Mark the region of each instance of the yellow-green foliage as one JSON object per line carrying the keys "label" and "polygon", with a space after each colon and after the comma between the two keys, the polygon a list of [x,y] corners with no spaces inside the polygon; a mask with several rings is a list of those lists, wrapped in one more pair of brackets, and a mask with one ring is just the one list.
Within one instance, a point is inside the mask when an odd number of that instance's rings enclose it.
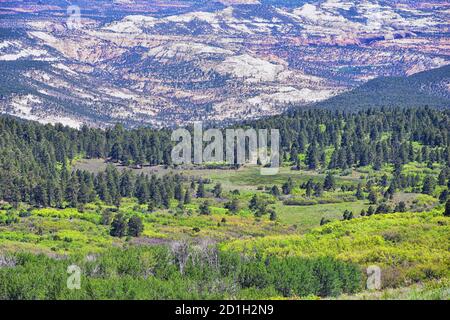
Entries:
{"label": "yellow-green foliage", "polygon": [[[48,253],[53,252],[63,254],[98,252],[112,245],[113,239],[109,236],[107,227],[95,224],[89,221],[72,218],[62,218],[58,216],[48,215],[43,216],[37,215],[33,215],[29,217],[21,218],[18,222],[8,225],[0,226],[0,251],[7,251],[11,252],[24,251],[39,252]],[[42,211],[48,213],[51,211]]]}
{"label": "yellow-green foliage", "polygon": [[50,208],[45,208],[43,209],[37,209],[32,211],[31,214],[42,217],[57,218],[65,218],[80,219],[89,221],[97,224],[100,220],[100,216],[96,213],[86,212],[81,213],[75,208],[58,209]]}
{"label": "yellow-green foliage", "polygon": [[315,257],[322,256],[330,256],[343,260],[357,263],[364,267],[371,265],[379,265],[382,269],[384,286],[400,285],[405,282],[446,276],[450,276],[450,219],[443,216],[440,210],[427,213],[402,213],[373,216],[331,223],[316,229],[310,233],[302,236],[282,236],[268,237],[249,240],[237,240],[223,245],[222,249],[248,253],[257,252],[264,255]]}
{"label": "yellow-green foliage", "polygon": [[100,252],[114,244],[120,246],[127,244],[129,239],[125,238],[115,238],[109,235],[110,226],[100,224],[102,213],[107,209],[122,213],[128,217],[136,215],[142,218],[145,227],[142,236],[146,238],[166,239],[197,238],[205,237],[221,241],[238,238],[246,238],[278,234],[285,234],[296,231],[287,226],[271,221],[266,216],[258,220],[247,210],[241,210],[237,215],[229,215],[228,210],[221,207],[211,206],[211,215],[198,215],[198,203],[189,204],[180,212],[176,209],[159,209],[155,212],[149,213],[146,205],[139,205],[135,199],[124,198],[119,208],[108,206],[100,202],[86,204],[82,213],[73,208],[59,209],[48,208],[31,210],[26,216],[20,216],[18,210],[0,210],[0,251],[6,251],[10,252],[25,251],[67,255]]}
{"label": "yellow-green foliage", "polygon": [[423,194],[419,194],[413,202],[415,204],[418,206],[429,206],[434,204],[437,202],[436,198],[433,197],[429,195]]}

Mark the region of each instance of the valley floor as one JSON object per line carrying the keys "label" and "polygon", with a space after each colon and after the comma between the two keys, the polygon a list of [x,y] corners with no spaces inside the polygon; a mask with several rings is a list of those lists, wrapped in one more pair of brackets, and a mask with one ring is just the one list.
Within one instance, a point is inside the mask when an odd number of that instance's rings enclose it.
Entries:
{"label": "valley floor", "polygon": [[[325,173],[309,171],[293,171],[289,168],[282,168],[280,174],[272,177],[260,176],[256,167],[244,167],[238,170],[202,169],[197,168],[180,170],[166,169],[162,167],[148,167],[134,171],[160,174],[181,173],[189,179],[207,178],[204,197],[195,197],[182,207],[173,199],[167,208],[148,209],[147,204],[139,204],[136,198],[122,198],[119,206],[108,205],[99,200],[78,208],[31,208],[21,204],[17,209],[4,202],[0,209],[0,299],[178,299],[303,299],[307,298],[368,299],[449,299],[450,255],[448,248],[450,241],[450,218],[443,216],[444,209],[435,196],[402,191],[387,202],[393,207],[400,202],[407,204],[408,212],[359,216],[362,210],[367,211],[371,205],[367,199],[357,200],[353,191],[347,191],[348,186],[355,186],[362,180],[374,175],[391,174],[387,166],[380,174],[364,168],[336,176],[336,188],[316,197],[306,197],[302,188],[294,187],[290,195],[277,197],[270,194],[270,186],[283,184],[290,178],[296,187],[311,180],[323,183]],[[106,212],[142,219],[144,230],[139,236],[112,237],[110,222],[105,222]],[[82,290],[66,290],[67,267],[73,263],[82,269]],[[275,215],[258,216],[246,206],[256,195],[267,200]],[[366,291],[367,267],[375,265],[381,269],[381,291]],[[73,169],[100,171],[106,166],[103,160],[82,160],[73,165]],[[239,209],[232,213],[226,206],[230,199],[236,199]],[[213,195],[213,188],[219,182],[224,190],[219,197]],[[410,163],[405,170],[420,170],[420,164]],[[352,219],[341,220],[345,210],[352,211]],[[209,207],[209,214],[201,213],[205,200]],[[44,280],[51,276],[56,286]],[[316,279],[318,269],[323,274]]]}

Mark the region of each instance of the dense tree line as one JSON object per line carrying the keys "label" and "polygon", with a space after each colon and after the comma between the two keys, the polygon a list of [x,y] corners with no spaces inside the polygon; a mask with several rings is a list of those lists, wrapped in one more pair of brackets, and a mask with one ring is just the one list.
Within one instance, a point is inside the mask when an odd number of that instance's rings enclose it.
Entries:
{"label": "dense tree line", "polygon": [[[250,127],[263,128],[272,128],[280,130],[282,152],[284,161],[291,161],[300,167],[298,154],[305,154],[305,164],[307,169],[327,168],[332,169],[346,169],[351,167],[372,165],[376,169],[380,169],[383,164],[402,164],[412,161],[430,163],[437,162],[450,164],[450,111],[425,108],[400,109],[396,108],[384,108],[380,109],[370,109],[354,113],[336,112],[318,109],[298,110],[285,115],[244,123]],[[331,149],[332,153],[328,162],[326,152]]]}
{"label": "dense tree line", "polygon": [[[105,172],[95,175],[85,172],[71,170],[70,165],[72,160],[78,157],[93,158],[103,158],[126,165],[171,165],[171,150],[170,131],[145,128],[126,130],[120,125],[104,130],[85,127],[79,130],[58,125],[52,126],[0,116],[0,199],[14,203],[22,201],[42,206],[59,206],[65,201],[74,206],[80,203],[86,203],[98,196],[107,203],[117,203],[121,197],[136,196],[141,203],[148,203],[152,198],[155,206],[168,206],[168,199],[175,197],[178,201],[191,196],[182,193],[178,185],[159,180],[155,177],[140,176],[134,177],[127,171],[120,173],[110,168]],[[394,164],[396,172],[392,188],[402,188],[406,186],[418,186],[419,182],[414,175],[404,176],[399,170],[403,164],[412,161],[449,164],[450,124],[449,111],[426,108],[414,109],[387,109],[369,110],[352,113],[335,112],[324,110],[299,110],[286,115],[245,123],[255,128],[280,128],[282,157],[284,161],[290,161],[298,168],[304,165],[308,169],[345,169],[350,167],[371,165],[378,170],[384,164]],[[310,184],[306,188],[316,194],[333,187],[333,181],[327,181],[326,185],[318,186]],[[421,192],[428,193],[436,182],[431,178],[422,187]],[[197,197],[204,197],[204,190],[202,182],[196,192]],[[215,197],[220,197],[222,187],[218,186],[214,191]],[[286,184],[281,192],[288,194],[292,186]],[[438,178],[438,184],[446,180],[447,172]],[[305,164],[301,163],[299,154],[304,154]],[[273,189],[275,194],[281,191]]]}

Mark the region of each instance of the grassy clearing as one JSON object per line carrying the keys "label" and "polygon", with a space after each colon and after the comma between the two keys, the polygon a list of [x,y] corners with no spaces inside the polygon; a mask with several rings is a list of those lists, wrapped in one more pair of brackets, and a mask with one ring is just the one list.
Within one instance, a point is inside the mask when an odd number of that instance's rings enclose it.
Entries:
{"label": "grassy clearing", "polygon": [[323,218],[331,220],[338,220],[342,219],[343,212],[347,209],[354,212],[355,216],[358,216],[362,209],[366,210],[369,206],[366,201],[358,201],[349,203],[347,202],[342,203],[322,204],[307,206],[286,206],[280,203],[278,203],[275,207],[279,215],[280,221],[284,223],[297,226],[298,231],[303,233],[319,226],[321,219]]}

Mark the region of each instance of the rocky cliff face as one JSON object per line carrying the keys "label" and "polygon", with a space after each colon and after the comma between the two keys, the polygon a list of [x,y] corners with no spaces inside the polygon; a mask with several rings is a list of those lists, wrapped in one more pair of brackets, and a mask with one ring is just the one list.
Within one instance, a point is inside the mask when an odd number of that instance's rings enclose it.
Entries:
{"label": "rocky cliff face", "polygon": [[44,5],[37,1],[0,1],[0,69],[3,75],[0,102],[1,112],[46,122],[61,122],[75,127],[85,123],[102,127],[120,121],[130,126],[148,124],[156,126],[181,124],[192,120],[228,121],[278,114],[293,105],[304,105],[324,100],[380,76],[404,76],[450,64],[450,5],[445,1],[352,1],[343,0],[298,1],[299,5],[287,5],[290,1],[223,1],[219,2],[169,1],[148,2],[144,1],[78,1],[79,19],[75,7],[67,9],[65,1],[53,0]]}

